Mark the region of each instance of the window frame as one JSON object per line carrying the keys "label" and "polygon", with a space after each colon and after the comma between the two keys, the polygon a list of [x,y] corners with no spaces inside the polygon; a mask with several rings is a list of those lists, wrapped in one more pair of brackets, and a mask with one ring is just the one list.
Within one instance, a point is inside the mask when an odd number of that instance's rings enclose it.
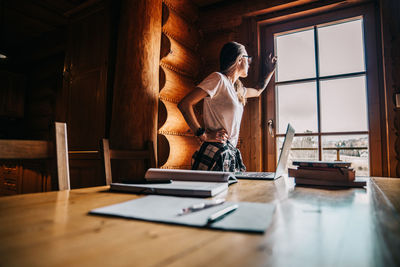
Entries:
{"label": "window frame", "polygon": [[[266,24],[261,21],[257,22],[259,29],[258,34],[260,57],[264,59],[266,51],[274,52],[274,33],[288,32],[299,29],[313,27],[320,25],[349,19],[357,17],[362,17],[364,22],[364,49],[366,70],[360,74],[366,74],[368,128],[368,132],[347,132],[329,133],[329,135],[364,134],[369,133],[369,163],[371,176],[382,176],[383,168],[382,154],[383,150],[382,145],[382,136],[381,105],[380,94],[381,86],[378,71],[377,51],[378,45],[374,9],[372,4],[368,4],[344,9],[326,12],[302,18],[271,24]],[[273,138],[268,132],[268,126],[263,122],[262,132],[263,152],[263,169],[270,171],[274,171],[276,164],[276,126],[273,130],[274,134]],[[268,86],[267,93],[262,95],[262,121],[266,122],[271,119],[276,123],[276,118],[275,109],[276,105],[275,92],[275,77]],[[320,137],[321,133],[320,128],[318,133],[306,134],[296,134],[296,136],[305,136],[310,135]],[[319,138],[319,153],[322,154],[322,138]]]}

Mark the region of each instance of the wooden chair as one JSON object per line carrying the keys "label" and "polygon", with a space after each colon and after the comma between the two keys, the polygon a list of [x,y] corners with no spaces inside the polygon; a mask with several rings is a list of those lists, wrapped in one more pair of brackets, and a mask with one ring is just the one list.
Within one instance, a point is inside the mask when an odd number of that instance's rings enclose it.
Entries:
{"label": "wooden chair", "polygon": [[109,144],[109,139],[102,139],[101,144],[102,156],[103,156],[106,181],[107,185],[111,184],[112,180],[111,163],[111,159],[124,160],[144,160],[146,165],[146,169],[153,167],[156,167],[155,156],[153,142],[150,141],[146,142],[146,148],[143,150],[118,150],[110,149]]}
{"label": "wooden chair", "polygon": [[54,184],[53,188],[58,188],[58,190],[70,190],[70,184],[69,167],[68,158],[67,131],[65,123],[55,122],[54,133],[54,141],[26,140],[0,140],[0,159],[10,160],[15,159],[21,160],[28,159],[52,159],[56,162],[55,166],[56,171],[52,171],[53,175],[56,175],[56,181],[52,176],[53,184]]}

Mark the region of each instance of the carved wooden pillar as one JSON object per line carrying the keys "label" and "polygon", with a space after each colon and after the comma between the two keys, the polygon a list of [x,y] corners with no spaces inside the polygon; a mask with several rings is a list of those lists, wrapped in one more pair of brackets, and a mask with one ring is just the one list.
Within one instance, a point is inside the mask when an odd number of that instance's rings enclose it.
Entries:
{"label": "carved wooden pillar", "polygon": [[199,147],[199,143],[190,130],[183,117],[177,107],[177,103],[189,92],[194,88],[195,80],[200,68],[200,59],[198,55],[198,46],[200,37],[196,22],[198,15],[198,11],[191,1],[187,0],[163,0],[163,14],[160,69],[160,103],[159,107],[158,152],[159,164],[161,168],[181,168],[185,169],[190,168],[192,154]]}
{"label": "carved wooden pillar", "polygon": [[[157,146],[157,118],[159,83],[159,67],[161,34],[162,0],[122,0],[118,39],[115,80],[114,84],[112,117],[110,133],[110,147],[114,149],[143,149],[146,141],[151,141]],[[145,170],[143,162],[135,161],[125,161],[120,163],[115,162],[112,167],[113,177],[129,179],[142,179]]]}

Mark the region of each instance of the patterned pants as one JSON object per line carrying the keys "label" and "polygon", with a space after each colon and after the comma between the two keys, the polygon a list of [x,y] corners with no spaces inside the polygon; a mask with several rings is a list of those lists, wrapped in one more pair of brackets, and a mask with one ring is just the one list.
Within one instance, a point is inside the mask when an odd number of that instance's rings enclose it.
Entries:
{"label": "patterned pants", "polygon": [[192,159],[192,169],[195,170],[222,171],[231,172],[244,172],[246,168],[243,163],[241,154],[239,150],[227,141],[226,143],[210,142],[204,142],[199,149],[193,154]]}

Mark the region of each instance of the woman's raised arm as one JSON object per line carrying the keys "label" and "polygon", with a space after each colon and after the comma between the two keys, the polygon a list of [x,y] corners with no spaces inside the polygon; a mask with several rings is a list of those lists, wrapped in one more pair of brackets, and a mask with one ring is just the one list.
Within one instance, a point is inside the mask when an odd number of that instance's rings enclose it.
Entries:
{"label": "woman's raised arm", "polygon": [[265,62],[266,68],[264,75],[262,75],[260,80],[256,86],[255,88],[245,88],[247,89],[245,97],[247,98],[256,97],[260,96],[263,91],[265,90],[271,79],[275,71],[276,64],[277,60],[276,56],[272,57],[272,53],[271,52]]}

